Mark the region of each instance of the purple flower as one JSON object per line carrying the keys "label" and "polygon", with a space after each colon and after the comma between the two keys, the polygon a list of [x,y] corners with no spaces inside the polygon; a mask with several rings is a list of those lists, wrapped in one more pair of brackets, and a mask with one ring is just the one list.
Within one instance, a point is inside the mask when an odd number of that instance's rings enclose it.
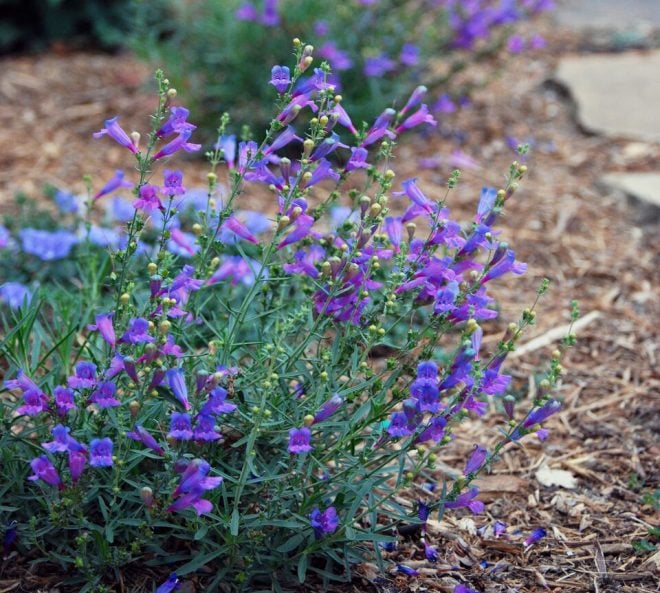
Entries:
{"label": "purple flower", "polygon": [[54,437],[53,441],[45,443],[42,443],[42,447],[51,453],[64,452],[68,451],[72,449],[78,449],[77,445],[79,445],[76,440],[69,436],[70,428],[59,424],[51,429],[51,432]]}
{"label": "purple flower", "polygon": [[321,422],[327,419],[333,415],[344,403],[344,399],[338,394],[334,394],[331,399],[324,403],[314,416],[314,424]]}
{"label": "purple flower", "polygon": [[57,412],[60,416],[64,416],[70,411],[76,409],[73,391],[62,386],[56,386],[53,393]]}
{"label": "purple flower", "polygon": [[424,543],[424,551],[426,559],[430,562],[437,562],[439,557],[437,549],[433,546],[425,542]]}
{"label": "purple flower", "polygon": [[311,433],[310,429],[306,427],[299,428],[301,429],[293,428],[289,430],[289,440],[288,451],[293,454],[299,454],[306,453],[312,450],[311,441]]}
{"label": "purple flower", "polygon": [[194,459],[188,465],[182,473],[181,480],[179,484],[173,493],[173,497],[180,497],[166,509],[170,512],[182,510],[191,506],[195,509],[198,515],[212,511],[212,504],[207,500],[201,498],[204,493],[219,486],[223,482],[223,477],[207,477],[210,470],[210,465],[202,459]]}
{"label": "purple flower", "polygon": [[129,323],[129,327],[120,340],[121,342],[134,344],[143,343],[151,343],[155,341],[153,337],[148,335],[149,323],[145,318],[132,318]]}
{"label": "purple flower", "polygon": [[75,234],[64,230],[58,230],[52,232],[30,228],[25,228],[19,231],[19,236],[21,240],[22,248],[24,252],[35,256],[43,261],[49,261],[61,259],[68,257],[73,246],[78,243],[78,239]]}
{"label": "purple flower", "polygon": [[429,424],[419,435],[415,440],[415,443],[421,443],[430,440],[438,443],[445,435],[445,428],[447,424],[447,420],[444,417],[440,416],[432,419]]}
{"label": "purple flower", "polygon": [[192,425],[191,419],[189,414],[185,413],[172,412],[170,422],[170,430],[167,436],[177,440],[191,440],[193,436]]}
{"label": "purple flower", "polygon": [[164,455],[164,451],[153,436],[143,427],[139,424],[134,424],[134,430],[126,433],[127,437],[133,440],[142,442],[147,447],[151,449],[160,455]]}
{"label": "purple flower", "polygon": [[87,455],[83,446],[77,443],[75,444],[78,446],[72,447],[68,450],[68,465],[72,480],[75,483],[83,473],[86,462]]}
{"label": "purple flower", "polygon": [[328,41],[319,47],[317,52],[318,56],[327,60],[330,64],[334,71],[339,71],[346,70],[352,67],[353,62],[347,52],[337,48],[336,43],[332,41]]}
{"label": "purple flower", "polygon": [[331,164],[328,160],[322,158],[318,161],[318,165],[307,182],[305,187],[310,187],[318,183],[323,180],[330,178],[338,182],[340,178],[340,174],[333,170]]}
{"label": "purple flower", "polygon": [[546,530],[541,527],[534,529],[532,533],[524,540],[523,544],[526,546],[530,546],[546,536]]}
{"label": "purple flower", "polygon": [[38,388],[36,389],[29,389],[23,393],[23,405],[19,407],[16,411],[18,415],[36,416],[48,410],[48,397]]}
{"label": "purple flower", "polygon": [[485,507],[484,503],[475,499],[479,492],[478,488],[473,487],[457,496],[454,501],[445,502],[444,506],[451,509],[460,508],[468,508],[473,514],[478,514],[484,511]]}
{"label": "purple flower", "polygon": [[88,401],[97,405],[101,410],[109,407],[118,407],[122,403],[113,396],[116,390],[116,385],[112,382],[108,381],[99,383],[98,388],[94,391],[92,393]]}
{"label": "purple flower", "polygon": [[282,94],[285,93],[291,81],[290,76],[290,69],[286,66],[282,66],[276,65],[272,67],[270,84],[274,86],[278,93]]}
{"label": "purple flower", "polygon": [[448,94],[442,94],[433,105],[432,110],[433,112],[448,113],[454,113],[457,109],[456,105],[453,101]]}
{"label": "purple flower", "polygon": [[466,586],[462,584],[457,584],[454,589],[454,593],[478,593],[477,591]]}
{"label": "purple flower", "polygon": [[127,148],[133,153],[137,153],[139,152],[138,148],[131,138],[126,133],[117,122],[119,118],[118,116],[105,121],[105,127],[100,130],[100,131],[93,134],[94,138],[99,138],[106,134],[111,138],[121,145]]}
{"label": "purple flower", "polygon": [[261,18],[261,23],[266,26],[270,27],[274,27],[278,25],[280,21],[278,10],[278,4],[279,0],[264,0],[264,9],[263,14]]}
{"label": "purple flower", "polygon": [[[54,195],[54,199],[60,212],[64,214],[74,214],[78,212],[79,208],[78,201],[75,195],[68,191],[58,189]],[[0,239],[0,248],[2,242]]]}
{"label": "purple flower", "polygon": [[414,44],[410,43],[405,43],[402,48],[399,58],[401,63],[407,66],[413,66],[419,63],[420,56],[420,52],[419,47]]}
{"label": "purple flower", "polygon": [[503,521],[496,520],[493,525],[493,533],[495,537],[498,537],[506,532],[506,523],[502,522]]}
{"label": "purple flower", "polygon": [[541,423],[561,409],[561,403],[556,400],[551,400],[542,406],[542,407],[534,409],[528,416],[523,423],[523,427],[529,428]]}
{"label": "purple flower", "polygon": [[347,129],[353,134],[357,134],[357,130],[353,124],[348,114],[345,110],[340,103],[336,103],[332,108],[328,115],[338,116],[337,123],[338,123]]}
{"label": "purple flower", "polygon": [[317,161],[333,152],[338,148],[348,148],[348,146],[342,143],[338,135],[333,132],[330,137],[326,138],[314,151],[310,157],[310,161]]}
{"label": "purple flower", "polygon": [[116,338],[112,320],[113,312],[108,313],[97,314],[95,320],[97,324],[89,325],[87,329],[91,331],[98,331],[106,342],[114,349],[116,342]]}
{"label": "purple flower", "polygon": [[360,146],[363,147],[371,145],[385,136],[391,139],[396,139],[396,134],[387,128],[396,114],[395,109],[388,108],[381,113],[367,133],[367,134]]}
{"label": "purple flower", "polygon": [[228,231],[245,240],[254,244],[259,244],[258,240],[243,223],[242,223],[233,214],[222,223],[221,230]]}
{"label": "purple flower", "polygon": [[210,442],[220,439],[223,436],[217,432],[215,425],[215,420],[213,416],[200,413],[197,417],[193,435],[193,439],[197,441]]}
{"label": "purple flower", "polygon": [[410,567],[401,564],[397,564],[396,567],[396,571],[399,573],[404,574],[408,576],[419,576],[420,573],[416,570]]}
{"label": "purple flower", "polygon": [[103,186],[101,190],[94,195],[94,201],[120,188],[129,188],[134,187],[132,183],[126,180],[124,180],[125,174],[122,170],[116,170],[114,176]]}
{"label": "purple flower", "polygon": [[79,362],[76,366],[75,371],[75,375],[68,378],[68,387],[75,389],[85,389],[94,387],[96,384],[96,372],[97,368],[95,364],[88,362]]}
{"label": "purple flower", "polygon": [[106,437],[101,439],[97,438],[93,439],[90,443],[90,465],[96,467],[109,467],[113,465],[112,452],[113,454],[113,443],[111,439]]}
{"label": "purple flower", "polygon": [[201,144],[196,144],[188,142],[194,128],[191,124],[187,124],[186,127],[182,127],[177,130],[179,135],[173,140],[164,146],[154,155],[153,159],[156,160],[169,156],[180,150],[184,150],[186,152],[195,152],[201,149]]}
{"label": "purple flower", "polygon": [[215,415],[231,413],[237,409],[236,405],[226,402],[227,392],[223,387],[217,387],[209,394],[209,398],[200,411],[200,414],[207,415]]}
{"label": "purple flower", "polygon": [[32,298],[32,293],[26,286],[18,282],[6,282],[0,286],[0,301],[4,302],[12,309],[19,309],[24,304],[29,304]]}
{"label": "purple flower", "polygon": [[256,22],[259,17],[259,12],[253,4],[246,2],[237,9],[235,13],[235,17],[239,20],[243,21]]}
{"label": "purple flower", "polygon": [[487,457],[488,453],[487,449],[476,444],[474,450],[467,462],[463,474],[467,476],[479,470],[482,466]]}
{"label": "purple flower", "polygon": [[523,39],[520,35],[512,35],[507,42],[507,48],[510,53],[515,54],[521,53],[525,48],[525,43]]}
{"label": "purple flower", "polygon": [[229,169],[233,169],[236,156],[236,135],[222,135],[214,145],[214,149],[222,152],[222,156],[227,163]]}
{"label": "purple flower", "polygon": [[409,111],[418,105],[422,100],[428,90],[426,86],[421,85],[415,88],[407,102],[403,108],[400,112],[400,115],[405,115]]}
{"label": "purple flower", "polygon": [[545,48],[547,44],[546,40],[542,36],[537,34],[533,36],[529,41],[529,48],[535,50],[539,50]]}
{"label": "purple flower", "polygon": [[363,71],[366,76],[371,77],[380,77],[395,69],[397,64],[382,53],[380,56],[366,58]]}
{"label": "purple flower", "polygon": [[155,134],[160,138],[177,133],[181,128],[186,129],[187,127],[192,125],[187,122],[187,118],[189,115],[189,110],[183,107],[175,107],[170,107],[170,115],[168,119]]}
{"label": "purple flower", "polygon": [[140,188],[139,197],[133,204],[133,208],[141,210],[148,214],[158,210],[164,212],[164,207],[160,199],[157,194],[158,189],[156,185],[145,184]]}
{"label": "purple flower", "polygon": [[333,533],[339,527],[339,520],[336,509],[332,506],[321,512],[318,507],[314,507],[310,515],[310,522],[316,537],[318,539],[327,534]]}
{"label": "purple flower", "polygon": [[56,469],[52,464],[46,455],[41,455],[30,462],[33,474],[27,478],[31,481],[41,480],[52,486],[56,486],[61,490],[64,488],[60,477]]}
{"label": "purple flower", "polygon": [[369,166],[367,162],[368,153],[367,149],[359,147],[352,147],[351,149],[352,153],[345,166],[344,169],[347,172],[352,171],[356,169],[363,169]]}
{"label": "purple flower", "polygon": [[176,398],[183,406],[185,410],[190,410],[190,404],[188,398],[188,393],[185,378],[185,374],[183,368],[171,368],[166,373],[166,377],[171,390]]}
{"label": "purple flower", "polygon": [[407,129],[410,129],[422,124],[428,124],[434,127],[438,124],[433,115],[429,113],[428,106],[423,103],[418,111],[403,121],[403,123],[398,126],[395,131],[397,134]]}
{"label": "purple flower", "polygon": [[183,173],[178,170],[172,170],[164,169],[164,186],[160,189],[162,194],[172,197],[175,195],[181,195],[185,193],[186,189],[183,185]]}
{"label": "purple flower", "polygon": [[173,572],[166,581],[162,584],[156,589],[156,593],[170,593],[175,590],[179,589],[179,580],[176,573]]}

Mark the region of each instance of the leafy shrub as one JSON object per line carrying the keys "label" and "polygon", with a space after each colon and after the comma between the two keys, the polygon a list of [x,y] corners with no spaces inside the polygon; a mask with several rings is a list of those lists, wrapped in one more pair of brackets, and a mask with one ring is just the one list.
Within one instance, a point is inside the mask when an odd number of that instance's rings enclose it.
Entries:
{"label": "leafy shrub", "polygon": [[[192,108],[200,117],[209,118],[222,111],[230,111],[237,120],[261,127],[271,118],[271,102],[268,90],[260,83],[267,75],[266,63],[285,63],[288,58],[289,42],[292,37],[319,39],[316,55],[330,63],[337,90],[349,89],[345,103],[358,124],[369,120],[395,100],[402,101],[412,88],[424,83],[437,95],[432,105],[438,110],[456,109],[455,103],[466,89],[454,79],[470,63],[487,58],[510,38],[513,25],[551,7],[552,2],[545,0],[353,0],[328,4],[322,0],[259,0],[253,3],[240,0],[209,2],[202,0],[161,0],[140,5],[139,32],[135,37],[138,53],[158,64],[166,64],[173,83],[190,98]],[[512,38],[512,51],[535,47],[542,42],[538,37],[524,40],[517,35]]]}
{"label": "leafy shrub", "polygon": [[[172,591],[179,577],[209,566],[205,591],[217,590],[220,583],[256,591],[264,583],[276,590],[311,576],[325,580],[349,578],[352,564],[373,555],[382,568],[403,527],[414,527],[430,563],[439,556],[424,527],[431,513],[484,511],[473,480],[496,460],[502,449],[531,433],[546,436],[541,423],[561,407],[551,393],[561,374],[558,350],[530,411],[518,413],[502,366],[525,327],[535,321],[533,307],[510,325],[492,351],[482,349],[482,337],[497,314],[487,290],[491,280],[526,270],[492,227],[527,169],[514,162],[502,189],[484,188],[473,220],[462,226],[450,217],[446,195],[457,186],[458,171],[451,175],[446,194],[431,200],[411,178],[396,192],[390,162],[398,135],[414,125],[433,123],[420,105],[424,90],[418,89],[400,111],[386,110],[348,146],[340,142],[332,127],[352,125],[328,82],[327,65],[309,75],[309,47],[297,43],[295,68],[275,67],[272,81],[279,108],[260,145],[222,135],[208,154],[211,165],[205,190],[185,190],[181,171],[157,168],[179,151],[198,151],[187,110],[173,104],[176,93],[159,74],[159,102],[146,140],[124,131],[114,117],[98,132],[125,147],[137,166],[132,183],[120,170],[102,187],[79,199],[65,192],[54,193],[63,218],[61,228],[0,228],[0,248],[13,252],[24,279],[30,264],[57,265],[69,275],[41,276],[42,287],[11,281],[0,285],[4,333],[0,348],[7,369],[0,404],[0,518],[4,527],[5,553],[55,563],[76,574],[67,582],[81,591],[93,591],[130,563],[177,569],[158,591]],[[459,475],[440,477],[434,466],[467,416],[486,414],[492,401],[504,423],[500,441],[490,449],[478,442]],[[242,209],[263,186],[273,193],[272,215]],[[303,109],[313,114],[303,140],[288,126]],[[294,162],[277,154],[291,142],[301,143],[301,157]],[[94,222],[99,204],[111,203],[106,226]],[[111,201],[110,194],[132,187],[133,201]],[[227,187],[218,180],[219,163],[229,166]],[[541,529],[525,540],[529,545],[544,534]],[[326,158],[332,153],[343,155],[333,166]]]}
{"label": "leafy shrub", "polygon": [[31,49],[43,49],[55,41],[64,41],[68,43],[92,42],[106,48],[119,46],[124,43],[132,12],[133,0],[116,0],[109,2],[102,0],[34,0],[27,2],[16,0],[0,0],[0,52]]}

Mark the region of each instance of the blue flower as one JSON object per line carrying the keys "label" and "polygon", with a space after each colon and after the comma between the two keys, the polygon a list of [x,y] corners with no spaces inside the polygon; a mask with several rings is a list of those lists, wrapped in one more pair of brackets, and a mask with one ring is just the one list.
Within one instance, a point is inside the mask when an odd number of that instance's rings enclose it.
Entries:
{"label": "blue flower", "polygon": [[18,282],[8,282],[0,285],[0,301],[6,303],[11,309],[18,309],[25,303],[29,304],[32,298],[32,293],[26,286]]}
{"label": "blue flower", "polygon": [[68,257],[73,246],[78,243],[78,239],[75,234],[65,230],[58,230],[52,232],[30,228],[26,228],[19,231],[23,251],[38,258],[43,261],[49,261],[61,259]]}

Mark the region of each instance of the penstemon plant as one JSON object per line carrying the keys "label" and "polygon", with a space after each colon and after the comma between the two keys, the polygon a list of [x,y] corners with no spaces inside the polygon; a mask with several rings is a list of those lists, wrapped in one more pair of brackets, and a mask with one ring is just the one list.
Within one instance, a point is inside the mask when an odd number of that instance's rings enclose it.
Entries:
{"label": "penstemon plant", "polygon": [[[547,436],[540,424],[561,407],[551,393],[562,374],[558,349],[530,410],[519,414],[502,366],[526,326],[535,322],[534,305],[510,325],[491,353],[481,347],[484,330],[497,315],[487,290],[491,280],[526,271],[493,226],[527,169],[513,162],[502,189],[484,188],[473,220],[463,227],[451,218],[445,201],[460,179],[454,171],[442,196],[431,200],[413,179],[403,181],[398,192],[390,163],[398,136],[409,128],[435,123],[422,103],[424,88],[416,89],[402,110],[387,109],[348,146],[336,134],[335,127],[354,128],[329,79],[327,63],[311,73],[312,49],[296,39],[294,67],[274,66],[270,83],[277,95],[277,111],[260,144],[225,135],[229,117],[222,115],[218,141],[209,151],[208,185],[204,191],[186,190],[182,173],[166,164],[177,151],[198,152],[187,108],[175,105],[176,92],[158,72],[159,101],[146,139],[125,132],[114,117],[96,134],[122,144],[135,160],[134,184],[120,171],[96,193],[90,184],[83,209],[74,208],[75,198],[60,191],[55,199],[72,220],[70,229],[5,231],[3,247],[21,257],[60,262],[75,248],[75,284],[53,283],[36,291],[16,281],[2,284],[4,333],[0,347],[7,370],[0,402],[0,495],[6,557],[53,562],[76,572],[69,582],[81,591],[101,590],[126,565],[166,566],[175,573],[157,589],[161,593],[176,589],[179,578],[205,567],[207,592],[220,588],[282,590],[292,581],[348,579],[354,564],[373,556],[382,568],[402,526],[417,526],[428,563],[439,557],[423,526],[432,513],[484,511],[474,481],[504,450],[531,433]],[[504,419],[499,442],[489,449],[477,442],[460,476],[442,478],[434,466],[466,417],[485,414],[495,401]],[[130,187],[135,198],[111,208],[122,229],[95,225],[94,210],[113,193]],[[274,204],[263,213],[243,209],[260,186],[272,192]],[[289,124],[304,110],[310,113],[308,130],[300,138]],[[277,155],[294,143],[300,148],[295,159]],[[228,168],[228,185],[218,181],[220,163]]]}

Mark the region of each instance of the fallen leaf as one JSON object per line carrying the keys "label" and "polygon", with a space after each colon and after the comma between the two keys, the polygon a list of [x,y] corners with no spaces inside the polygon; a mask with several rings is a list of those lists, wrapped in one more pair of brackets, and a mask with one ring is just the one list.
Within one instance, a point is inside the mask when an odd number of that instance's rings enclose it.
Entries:
{"label": "fallen leaf", "polygon": [[577,480],[573,474],[567,470],[555,469],[550,468],[548,465],[544,464],[536,472],[535,477],[540,484],[547,487],[557,486],[568,489],[575,489],[577,486]]}

